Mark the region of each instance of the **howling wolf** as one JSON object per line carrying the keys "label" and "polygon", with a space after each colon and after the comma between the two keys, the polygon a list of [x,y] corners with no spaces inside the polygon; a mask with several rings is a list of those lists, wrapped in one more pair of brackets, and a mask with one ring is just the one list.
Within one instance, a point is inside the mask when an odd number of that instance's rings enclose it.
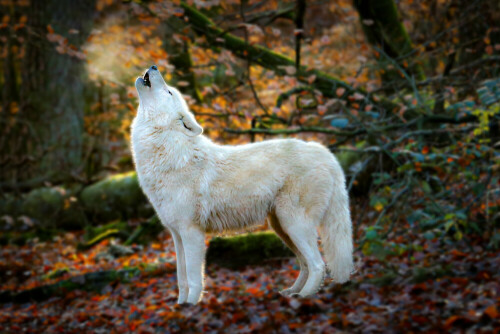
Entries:
{"label": "howling wolf", "polygon": [[196,304],[201,298],[204,282],[205,233],[241,230],[251,226],[264,223],[267,217],[272,228],[297,257],[300,262],[300,274],[291,288],[282,291],[282,295],[295,295],[306,296],[316,293],[324,278],[325,266],[318,248],[317,233],[319,229],[327,265],[334,280],[340,283],[347,281],[353,269],[352,254],[353,250],[351,221],[344,174],[336,158],[323,146],[317,143],[290,139],[271,140],[238,146],[226,146],[218,145],[202,135],[203,129],[196,121],[181,93],[176,89],[167,85],[156,66],[152,66],[135,84],[139,97],[139,108],[131,130],[133,156],[140,184],[156,211],[163,225],[168,228],[174,240],[177,257],[177,272],[179,292],[178,303]]}

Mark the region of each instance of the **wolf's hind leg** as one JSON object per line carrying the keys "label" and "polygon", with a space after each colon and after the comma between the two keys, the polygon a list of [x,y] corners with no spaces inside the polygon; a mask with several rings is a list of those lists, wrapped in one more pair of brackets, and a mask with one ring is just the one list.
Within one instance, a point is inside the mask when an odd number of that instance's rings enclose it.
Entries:
{"label": "wolf's hind leg", "polygon": [[177,277],[179,292],[178,300],[178,304],[182,304],[186,302],[188,295],[188,291],[189,291],[187,278],[186,267],[186,263],[184,251],[181,238],[178,232],[173,229],[169,229],[170,232],[174,241],[175,248],[177,260]]}
{"label": "wolf's hind leg", "polygon": [[279,292],[285,296],[290,296],[294,294],[299,293],[304,286],[308,277],[308,270],[305,258],[302,255],[290,238],[286,233],[281,226],[279,221],[275,213],[269,215],[270,220],[270,224],[273,229],[276,233],[297,257],[297,261],[299,261],[300,267],[300,272],[298,277],[292,287]]}
{"label": "wolf's hind leg", "polygon": [[308,270],[308,274],[306,282],[298,294],[303,297],[313,294],[317,292],[324,279],[325,271],[325,265],[321,257],[318,246],[316,226],[311,219],[307,216],[302,208],[293,207],[285,204],[282,208],[277,207],[277,215],[283,229],[288,235],[299,251],[305,259]]}
{"label": "wolf's hind leg", "polygon": [[178,231],[182,240],[182,245],[183,245],[186,264],[187,281],[189,287],[186,302],[192,304],[198,303],[201,297],[203,291],[204,283],[205,246],[205,233],[196,226],[188,224],[183,226]]}

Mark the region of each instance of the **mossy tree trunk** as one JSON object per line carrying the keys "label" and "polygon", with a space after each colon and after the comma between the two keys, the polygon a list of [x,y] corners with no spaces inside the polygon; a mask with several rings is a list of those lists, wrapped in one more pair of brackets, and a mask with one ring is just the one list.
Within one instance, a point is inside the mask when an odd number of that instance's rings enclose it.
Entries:
{"label": "mossy tree trunk", "polygon": [[[82,53],[77,52],[86,40],[92,24],[95,7],[95,0],[81,1],[66,1],[49,0],[45,1],[31,1],[27,7],[22,7],[22,14],[27,16],[26,29],[18,34],[24,34],[24,57],[14,65],[20,70],[16,80],[19,84],[19,110],[9,116],[8,127],[2,126],[5,137],[0,148],[2,165],[0,179],[10,185],[17,185],[27,182],[34,186],[44,181],[58,181],[68,179],[72,173],[78,172],[80,165],[83,129],[85,64]],[[9,68],[15,68],[10,64],[6,64]],[[67,44],[62,43],[66,37]]]}
{"label": "mossy tree trunk", "polygon": [[[409,36],[399,17],[397,7],[394,0],[354,0],[354,4],[358,12],[363,30],[369,43],[385,53],[378,55],[379,62],[384,68],[383,80],[387,83],[394,84],[401,80],[402,76],[400,70],[394,67],[394,60],[398,67],[406,71],[416,79],[420,80],[424,78],[424,73],[421,66],[417,63],[411,64],[410,60],[414,50]],[[393,62],[386,58],[392,58]]]}

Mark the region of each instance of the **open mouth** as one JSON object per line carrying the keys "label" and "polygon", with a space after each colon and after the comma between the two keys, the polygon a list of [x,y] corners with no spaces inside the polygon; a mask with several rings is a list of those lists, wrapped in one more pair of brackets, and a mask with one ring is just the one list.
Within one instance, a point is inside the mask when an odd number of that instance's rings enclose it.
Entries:
{"label": "open mouth", "polygon": [[150,73],[146,72],[143,77],[145,87],[146,86],[151,87],[151,83],[149,79],[149,74]]}

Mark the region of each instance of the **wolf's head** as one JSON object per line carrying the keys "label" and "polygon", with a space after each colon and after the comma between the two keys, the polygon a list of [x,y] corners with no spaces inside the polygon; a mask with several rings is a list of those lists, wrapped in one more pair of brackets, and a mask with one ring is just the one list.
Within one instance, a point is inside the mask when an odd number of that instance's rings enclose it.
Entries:
{"label": "wolf's head", "polygon": [[153,64],[145,73],[143,77],[137,78],[135,84],[139,97],[139,113],[144,113],[144,115],[153,125],[168,128],[166,130],[179,131],[190,137],[200,135],[203,131],[202,127],[198,124],[189,109],[185,100],[179,91],[173,87],[167,85],[157,68]]}

